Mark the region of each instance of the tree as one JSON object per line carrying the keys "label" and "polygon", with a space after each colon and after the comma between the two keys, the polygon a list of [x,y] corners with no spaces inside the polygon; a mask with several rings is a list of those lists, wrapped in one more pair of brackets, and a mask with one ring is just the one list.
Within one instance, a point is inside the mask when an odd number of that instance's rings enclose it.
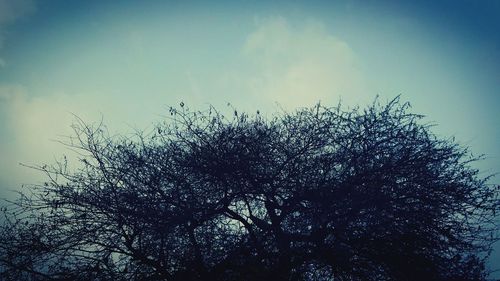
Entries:
{"label": "tree", "polygon": [[54,164],[33,167],[46,173],[48,180],[44,184],[34,185],[5,211],[5,222],[0,231],[0,277],[6,280],[483,280],[487,278],[484,262],[495,238],[495,213],[499,208],[499,187],[488,183],[470,163],[479,160],[451,139],[441,139],[432,133],[429,125],[420,123],[422,116],[409,113],[409,105],[396,99],[382,106],[378,101],[365,109],[344,110],[340,105],[333,108],[319,106],[265,118],[258,113],[253,115],[235,113],[229,119],[211,107],[206,111],[191,112],[182,103],[179,109],[171,108],[167,123],[158,124],[150,134],[139,133],[134,137],[110,136],[104,125],[91,126],[79,121],[74,127],[76,133],[66,144],[80,153],[80,168],[70,169],[66,158]]}

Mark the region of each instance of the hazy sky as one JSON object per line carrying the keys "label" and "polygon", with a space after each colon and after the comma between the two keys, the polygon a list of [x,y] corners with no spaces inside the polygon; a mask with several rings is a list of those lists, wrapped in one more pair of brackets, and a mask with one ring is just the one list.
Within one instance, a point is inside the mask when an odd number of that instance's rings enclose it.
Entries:
{"label": "hazy sky", "polygon": [[[17,164],[50,162],[68,151],[52,140],[71,134],[72,113],[90,122],[103,118],[112,131],[129,132],[134,128],[145,128],[160,120],[169,105],[176,105],[181,101],[196,109],[205,109],[209,103],[222,108],[228,102],[242,110],[273,113],[280,106],[289,110],[303,106],[311,106],[320,100],[325,105],[336,105],[341,97],[345,105],[368,104],[378,94],[383,102],[401,93],[402,100],[412,103],[414,112],[427,115],[425,121],[437,124],[433,131],[442,136],[453,136],[477,154],[485,153],[488,159],[478,164],[484,175],[500,171],[500,119],[497,108],[500,104],[500,1],[339,1],[184,1],[70,1],[0,0],[0,197],[11,197],[22,183],[34,183],[41,176]],[[495,251],[494,259],[500,260],[500,251]],[[498,175],[492,182],[500,183]]]}

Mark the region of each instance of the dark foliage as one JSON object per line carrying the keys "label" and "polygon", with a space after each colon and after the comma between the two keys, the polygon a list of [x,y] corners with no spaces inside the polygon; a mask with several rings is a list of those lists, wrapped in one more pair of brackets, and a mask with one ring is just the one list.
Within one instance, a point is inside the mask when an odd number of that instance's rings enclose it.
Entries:
{"label": "dark foliage", "polygon": [[319,106],[291,113],[281,113],[272,118],[234,113],[231,118],[225,118],[213,108],[205,112],[191,112],[184,106],[170,110],[169,121],[156,127],[154,133],[138,135],[132,138],[110,136],[103,125],[93,127],[80,122],[75,127],[75,135],[66,144],[80,152],[81,166],[70,170],[65,159],[53,165],[34,167],[47,173],[49,181],[32,187],[5,211],[5,221],[0,230],[0,277],[4,280],[420,280],[486,280],[484,261],[495,238],[495,213],[498,209],[498,187],[487,183],[470,164],[477,159],[451,139],[440,139],[430,132],[429,126],[418,123],[422,116],[409,113],[408,106],[396,99],[385,106],[377,102],[365,109],[346,110]]}

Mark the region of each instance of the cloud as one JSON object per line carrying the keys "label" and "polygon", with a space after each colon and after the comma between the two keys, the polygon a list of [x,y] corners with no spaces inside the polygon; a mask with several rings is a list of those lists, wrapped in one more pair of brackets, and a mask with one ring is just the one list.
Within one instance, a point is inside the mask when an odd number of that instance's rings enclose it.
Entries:
{"label": "cloud", "polygon": [[22,86],[16,85],[1,85],[0,83],[0,104],[10,102],[18,97],[23,95],[24,90]]}
{"label": "cloud", "polygon": [[0,0],[0,24],[10,23],[27,14],[34,12],[36,8],[34,1],[30,0]]}
{"label": "cloud", "polygon": [[[13,23],[20,18],[35,12],[36,8],[35,2],[32,0],[0,0],[0,50],[2,49],[5,39],[5,30],[8,25]],[[0,57],[0,68],[4,68],[7,64],[6,60]]]}
{"label": "cloud", "polygon": [[54,92],[46,92],[42,90],[35,90],[27,86],[19,85],[0,85],[0,198],[7,196],[14,198],[15,194],[7,190],[18,190],[22,183],[36,183],[44,180],[44,175],[19,165],[19,163],[30,164],[49,164],[66,154],[71,164],[78,163],[72,156],[73,152],[65,148],[58,140],[63,140],[65,136],[74,136],[71,126],[75,120],[75,115],[90,124],[95,124],[102,120],[109,128],[110,134],[132,134],[137,129],[147,131],[152,122],[156,122],[164,110],[162,97],[139,95],[132,95],[121,92],[111,93],[106,91]]}
{"label": "cloud", "polygon": [[285,107],[292,108],[304,106],[310,106],[319,101],[336,103],[340,95],[344,100],[366,92],[365,84],[362,72],[355,53],[347,43],[329,33],[321,22],[309,21],[297,28],[292,26],[286,19],[279,17],[270,19],[256,21],[257,29],[247,37],[242,53],[253,65],[253,71],[245,74],[245,78],[238,79],[237,83],[244,83],[255,98],[270,101],[275,101]]}
{"label": "cloud", "polygon": [[13,196],[8,190],[18,190],[22,183],[35,183],[40,180],[42,175],[19,165],[19,163],[29,164],[49,162],[54,158],[56,152],[61,150],[61,145],[52,140],[61,135],[69,135],[70,131],[71,117],[67,110],[74,109],[76,101],[71,101],[63,95],[54,95],[42,98],[41,97],[31,98],[25,88],[19,85],[1,85],[0,90],[0,113],[3,119],[3,128],[0,128],[4,135],[0,149],[0,183],[4,186],[0,186],[0,197]]}
{"label": "cloud", "polygon": [[99,122],[103,115],[107,124],[111,123],[112,132],[119,131],[124,132],[131,131],[128,121],[133,124],[134,118],[131,108],[124,105],[125,101],[120,102],[116,96],[104,95],[99,92],[80,94],[71,94],[62,92],[42,95],[35,95],[22,85],[0,85],[0,131],[2,144],[0,146],[0,191],[0,197],[15,195],[7,190],[18,190],[22,183],[35,183],[40,181],[44,178],[42,174],[19,165],[19,163],[32,164],[52,163],[55,158],[59,158],[64,154],[72,155],[71,151],[66,149],[56,140],[63,140],[65,136],[74,135],[71,126],[75,120],[74,113],[86,122],[91,123]]}

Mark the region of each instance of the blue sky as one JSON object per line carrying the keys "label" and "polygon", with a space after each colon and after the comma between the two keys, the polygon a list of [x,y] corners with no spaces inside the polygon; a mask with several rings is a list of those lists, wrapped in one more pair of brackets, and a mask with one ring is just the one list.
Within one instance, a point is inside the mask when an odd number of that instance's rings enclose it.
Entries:
{"label": "blue sky", "polygon": [[[101,114],[111,130],[122,133],[132,132],[132,128],[148,128],[152,123],[160,121],[168,106],[184,102],[194,108],[205,108],[209,103],[222,108],[228,102],[243,110],[273,113],[280,106],[289,110],[314,104],[320,100],[324,105],[336,105],[341,98],[347,106],[369,104],[378,94],[383,101],[401,94],[402,99],[411,103],[415,112],[425,114],[425,121],[437,124],[433,131],[444,137],[453,136],[477,154],[486,153],[487,159],[477,164],[484,175],[500,171],[500,120],[497,108],[500,98],[500,1],[359,1],[119,1],[72,1],[0,0],[0,197],[11,197],[21,184],[39,181],[42,176],[16,164],[49,162],[65,153],[70,153],[54,140],[71,133],[72,112],[90,122],[100,119]],[[500,251],[495,251],[492,260],[500,260]],[[499,184],[499,176],[491,181]]]}

